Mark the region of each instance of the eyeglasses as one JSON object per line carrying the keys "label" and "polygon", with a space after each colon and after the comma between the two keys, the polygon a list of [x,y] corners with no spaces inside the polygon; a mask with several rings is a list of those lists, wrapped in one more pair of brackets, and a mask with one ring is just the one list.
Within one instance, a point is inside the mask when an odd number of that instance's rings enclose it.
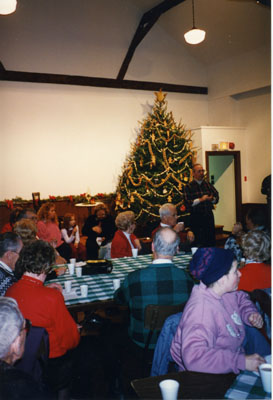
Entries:
{"label": "eyeglasses", "polygon": [[26,331],[26,335],[28,335],[29,332],[32,325],[31,321],[29,319],[25,319],[25,325],[21,330],[21,332],[25,330]]}
{"label": "eyeglasses", "polygon": [[18,253],[18,251],[10,250],[12,252],[17,254],[18,256],[20,254],[20,250]]}

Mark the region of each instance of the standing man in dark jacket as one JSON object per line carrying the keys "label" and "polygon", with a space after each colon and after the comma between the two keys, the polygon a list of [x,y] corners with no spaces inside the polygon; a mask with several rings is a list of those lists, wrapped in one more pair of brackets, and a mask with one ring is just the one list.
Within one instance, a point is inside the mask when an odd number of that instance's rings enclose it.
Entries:
{"label": "standing man in dark jacket", "polygon": [[214,216],[212,211],[214,207],[214,204],[217,204],[219,200],[219,196],[218,192],[213,185],[208,182],[204,179],[204,170],[201,164],[195,164],[193,167],[193,181],[188,184],[185,188],[185,203],[190,212],[190,225],[195,237],[196,245],[203,247],[215,246],[215,229]]}

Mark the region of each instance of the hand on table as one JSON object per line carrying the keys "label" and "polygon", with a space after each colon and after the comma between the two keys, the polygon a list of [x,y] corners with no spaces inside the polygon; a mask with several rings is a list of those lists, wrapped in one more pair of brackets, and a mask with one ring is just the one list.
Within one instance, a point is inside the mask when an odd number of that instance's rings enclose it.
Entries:
{"label": "hand on table", "polygon": [[259,329],[262,328],[263,324],[263,319],[261,315],[257,312],[256,313],[252,313],[249,317],[249,321],[251,324],[253,326]]}
{"label": "hand on table", "polygon": [[57,276],[60,276],[65,274],[67,268],[65,267],[58,267],[60,268],[56,268],[55,271]]}
{"label": "hand on table", "polygon": [[246,366],[246,370],[251,371],[257,371],[258,373],[258,368],[261,364],[266,362],[264,358],[263,357],[256,353],[254,354],[245,356]]}
{"label": "hand on table", "polygon": [[51,283],[47,285],[47,287],[52,288],[58,290],[62,293],[63,293],[63,290],[61,285],[57,283]]}

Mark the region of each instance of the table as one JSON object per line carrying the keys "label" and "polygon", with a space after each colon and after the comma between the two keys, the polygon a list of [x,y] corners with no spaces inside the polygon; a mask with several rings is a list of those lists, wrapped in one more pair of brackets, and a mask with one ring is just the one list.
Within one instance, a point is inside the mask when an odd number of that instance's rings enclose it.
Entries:
{"label": "table", "polygon": [[[203,380],[205,381],[204,387],[200,387],[200,377],[196,379],[192,376],[190,372],[185,371],[183,372],[169,373],[165,375],[151,377],[140,379],[136,379],[132,381],[132,386],[140,398],[145,399],[157,399],[161,398],[159,386],[159,382],[166,379],[172,379],[176,380],[180,383],[178,399],[191,398],[192,393],[196,394],[206,389],[206,394],[213,392],[215,395],[215,390],[222,394],[220,398],[239,400],[242,399],[271,399],[271,394],[265,393],[263,390],[260,376],[248,371],[241,372],[235,379],[231,377],[223,380],[219,374],[212,379],[212,374],[204,374]],[[231,387],[227,390],[228,385],[233,381]],[[213,389],[212,385],[219,385]],[[194,382],[196,387],[196,392],[194,386]]]}
{"label": "table", "polygon": [[[49,281],[60,283],[64,289],[64,283],[67,279],[72,281],[72,296],[64,295],[66,305],[69,306],[93,302],[103,301],[113,299],[114,290],[113,285],[113,279],[120,279],[121,283],[129,273],[140,268],[145,268],[148,264],[152,262],[152,254],[147,255],[142,255],[135,258],[131,257],[127,257],[114,259],[110,259],[113,265],[113,269],[111,273],[107,274],[87,275],[78,278],[75,274],[71,276],[67,270],[64,275],[60,276],[56,279]],[[181,253],[176,255],[173,260],[175,265],[179,268],[185,269],[187,268],[192,257],[190,253],[184,254]],[[88,286],[88,297],[81,297],[80,290],[80,285],[87,284]]]}
{"label": "table", "polygon": [[238,400],[239,399],[271,399],[271,394],[264,392],[260,376],[257,375],[249,371],[245,371],[239,374],[229,390],[225,393],[225,398]]}

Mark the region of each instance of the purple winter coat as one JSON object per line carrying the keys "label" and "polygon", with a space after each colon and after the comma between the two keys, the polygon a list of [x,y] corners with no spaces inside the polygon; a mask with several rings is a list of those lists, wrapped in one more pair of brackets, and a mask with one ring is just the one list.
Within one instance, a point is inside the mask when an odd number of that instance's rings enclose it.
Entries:
{"label": "purple winter coat", "polygon": [[175,335],[171,345],[171,354],[181,371],[186,370],[210,373],[225,373],[234,372],[236,374],[245,369],[245,354],[242,345],[245,335],[244,323],[251,326],[248,320],[250,314],[257,311],[256,307],[250,300],[248,295],[242,291],[238,291],[227,293],[222,296],[215,294],[211,288],[207,288],[202,282],[195,286],[184,310]]}

